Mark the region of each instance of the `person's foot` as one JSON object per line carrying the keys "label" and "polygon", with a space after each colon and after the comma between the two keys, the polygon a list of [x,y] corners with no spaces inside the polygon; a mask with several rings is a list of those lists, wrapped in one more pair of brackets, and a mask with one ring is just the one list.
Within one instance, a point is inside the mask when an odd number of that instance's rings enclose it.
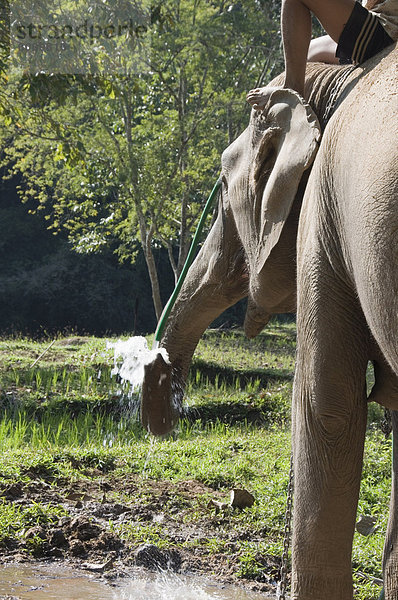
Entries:
{"label": "person's foot", "polygon": [[247,102],[252,106],[252,108],[259,111],[264,109],[268,102],[271,93],[277,89],[279,89],[275,87],[271,87],[267,86],[268,87],[256,88],[249,91],[246,97]]}

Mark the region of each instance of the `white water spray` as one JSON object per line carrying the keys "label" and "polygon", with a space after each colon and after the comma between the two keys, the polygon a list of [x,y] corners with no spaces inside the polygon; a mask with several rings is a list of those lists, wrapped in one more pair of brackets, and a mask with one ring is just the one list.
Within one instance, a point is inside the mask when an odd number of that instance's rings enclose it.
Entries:
{"label": "white water spray", "polygon": [[158,342],[154,343],[153,349],[149,349],[146,338],[140,336],[134,336],[125,341],[119,340],[115,343],[107,342],[107,348],[114,348],[114,367],[111,372],[111,376],[118,375],[125,381],[129,382],[133,389],[141,387],[144,377],[144,366],[154,361],[159,353],[160,353],[165,361],[169,363],[169,358],[166,349],[162,348],[158,348]]}
{"label": "white water spray", "polygon": [[220,600],[219,594],[208,594],[199,584],[191,583],[186,583],[176,576],[164,575],[160,575],[154,581],[136,580],[131,582],[131,589],[122,590],[122,596],[123,600],[133,600],[136,598],[144,598],[147,600]]}
{"label": "white water spray", "polygon": [[132,579],[126,587],[122,587],[118,592],[117,600],[231,600],[258,600],[267,598],[271,598],[271,596],[249,592],[247,593],[241,589],[232,587],[223,588],[213,584],[205,578],[199,578],[179,576],[173,573],[164,572],[149,580],[141,579]]}

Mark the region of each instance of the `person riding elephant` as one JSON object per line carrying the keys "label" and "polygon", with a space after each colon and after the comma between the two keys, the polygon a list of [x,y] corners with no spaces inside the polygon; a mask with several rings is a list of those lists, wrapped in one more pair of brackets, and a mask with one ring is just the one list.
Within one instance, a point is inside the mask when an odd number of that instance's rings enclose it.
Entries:
{"label": "person riding elephant", "polygon": [[[281,27],[285,64],[284,88],[291,89],[303,96],[306,65],[306,61],[318,61],[334,64],[360,64],[369,59],[386,47],[398,40],[398,0],[369,0],[365,7],[355,0],[282,0]],[[260,110],[264,108],[269,94],[273,88],[256,88],[248,93],[247,100],[255,109]],[[328,35],[311,40],[311,12],[316,16]]]}

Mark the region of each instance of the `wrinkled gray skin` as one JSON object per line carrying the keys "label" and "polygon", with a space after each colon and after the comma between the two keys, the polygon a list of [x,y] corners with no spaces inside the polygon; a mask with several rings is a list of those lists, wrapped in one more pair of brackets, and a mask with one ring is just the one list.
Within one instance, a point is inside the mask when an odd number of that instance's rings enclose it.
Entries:
{"label": "wrinkled gray skin", "polygon": [[[293,399],[293,442],[295,477],[292,594],[294,600],[352,600],[351,552],[362,464],[367,410],[365,375],[368,360],[375,362],[376,383],[371,398],[398,410],[397,378],[398,370],[398,148],[398,120],[397,49],[388,49],[351,74],[339,105],[326,128],[309,177],[310,165],[316,153],[317,131],[310,114],[306,120],[293,95],[276,94],[261,115],[253,111],[248,129],[222,154],[223,187],[217,221],[190,270],[161,342],[170,355],[173,386],[179,402],[192,355],[203,330],[225,309],[248,295],[249,299],[244,331],[253,337],[262,329],[271,314],[292,311],[297,310],[298,350]],[[398,600],[398,449],[395,443],[393,490],[384,556],[385,600]],[[341,67],[310,65],[307,70],[306,98],[320,119]],[[155,416],[157,433],[164,433],[174,425],[175,417],[170,417],[170,398],[160,395]],[[144,383],[143,417],[151,430],[151,415],[146,411]],[[393,411],[394,436],[398,439],[398,411]]]}

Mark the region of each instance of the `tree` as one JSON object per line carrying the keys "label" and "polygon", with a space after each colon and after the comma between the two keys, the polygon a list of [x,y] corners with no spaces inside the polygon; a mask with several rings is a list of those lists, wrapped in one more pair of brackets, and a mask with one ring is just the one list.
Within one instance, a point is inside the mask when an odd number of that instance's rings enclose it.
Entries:
{"label": "tree", "polygon": [[155,310],[158,318],[163,307],[153,249],[160,245],[168,249],[170,264],[177,279],[188,252],[190,234],[219,170],[219,157],[222,150],[243,127],[249,113],[243,98],[247,90],[273,74],[281,62],[277,21],[268,19],[265,13],[272,5],[249,0],[227,4],[222,1],[181,0],[163,3],[152,16],[151,49],[145,70],[132,75],[81,76],[43,75],[20,79],[17,72],[12,73],[8,83],[7,101],[11,107],[4,111],[1,135],[3,142],[2,163],[9,166],[10,173],[21,172],[25,180],[20,192],[22,197],[36,200],[38,209],[44,210],[52,230],[66,228],[74,247],[81,252],[94,252],[113,242],[121,259],[132,258],[138,241],[143,250],[151,282]]}

